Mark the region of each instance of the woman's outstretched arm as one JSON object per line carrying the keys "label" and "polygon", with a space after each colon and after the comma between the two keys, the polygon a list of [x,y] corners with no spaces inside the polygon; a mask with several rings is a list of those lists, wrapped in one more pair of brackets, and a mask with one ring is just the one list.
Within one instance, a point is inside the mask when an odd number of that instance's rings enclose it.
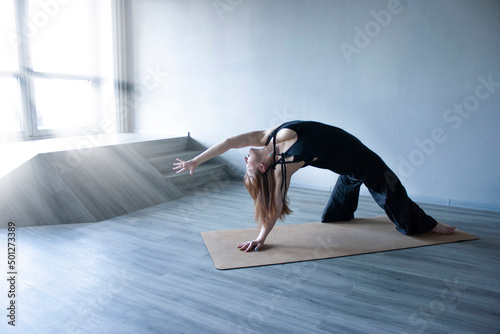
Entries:
{"label": "woman's outstretched arm", "polygon": [[[258,250],[263,247],[266,240],[268,236],[274,227],[281,214],[283,207],[282,193],[281,186],[281,166],[277,166],[275,170],[276,185],[274,198],[276,210],[276,214],[268,224],[264,224],[261,228],[259,234],[255,240],[245,242],[237,245],[240,250],[248,252],[254,250]],[[287,175],[287,184],[289,184],[291,179],[291,175]],[[283,189],[286,195],[288,189]]]}
{"label": "woman's outstretched arm", "polygon": [[266,140],[274,129],[267,129],[269,130],[256,131],[242,134],[228,138],[209,148],[197,156],[190,160],[186,161],[177,158],[178,163],[174,163],[174,169],[179,173],[189,170],[191,175],[197,167],[204,162],[205,162],[226,152],[231,149],[240,148],[251,146],[266,146]]}

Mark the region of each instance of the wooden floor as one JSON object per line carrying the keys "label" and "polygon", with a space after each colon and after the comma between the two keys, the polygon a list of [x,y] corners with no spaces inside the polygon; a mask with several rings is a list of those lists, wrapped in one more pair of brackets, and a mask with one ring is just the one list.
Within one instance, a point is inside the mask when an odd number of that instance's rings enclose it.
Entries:
{"label": "wooden floor", "polygon": [[[17,228],[16,234],[18,267],[16,305],[16,328],[7,325],[6,311],[8,286],[5,278],[0,282],[1,333],[315,333],[500,333],[500,213],[477,211],[428,205],[421,206],[437,219],[479,236],[481,240],[332,259],[225,271],[215,269],[200,236],[201,231],[254,227],[252,201],[240,182],[221,182],[207,185],[182,198],[98,223],[73,224]],[[291,188],[290,197],[294,214],[287,219],[287,224],[318,221],[329,194],[323,191]],[[356,217],[368,217],[383,213],[370,197],[362,197]],[[1,229],[1,262],[6,274],[6,250],[7,230]]]}

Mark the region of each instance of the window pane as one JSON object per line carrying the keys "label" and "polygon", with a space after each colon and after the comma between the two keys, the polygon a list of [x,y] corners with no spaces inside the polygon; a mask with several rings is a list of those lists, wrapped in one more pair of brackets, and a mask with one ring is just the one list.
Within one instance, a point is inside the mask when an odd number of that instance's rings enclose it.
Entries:
{"label": "window pane", "polygon": [[14,0],[0,0],[0,71],[18,71],[17,48],[17,43],[18,39],[16,31],[14,7]]}
{"label": "window pane", "polygon": [[92,56],[90,44],[91,27],[89,23],[91,19],[86,0],[74,0],[61,2],[29,1],[29,34],[31,41],[33,70],[46,72],[68,74],[89,75]]}
{"label": "window pane", "polygon": [[84,80],[70,80],[48,79],[34,79],[37,116],[37,124],[39,130],[53,129],[86,128],[91,127],[93,123],[91,108],[91,86],[90,81]]}
{"label": "window pane", "polygon": [[16,78],[0,78],[0,99],[0,133],[6,133],[22,131],[22,127],[20,103],[20,97],[18,81]]}

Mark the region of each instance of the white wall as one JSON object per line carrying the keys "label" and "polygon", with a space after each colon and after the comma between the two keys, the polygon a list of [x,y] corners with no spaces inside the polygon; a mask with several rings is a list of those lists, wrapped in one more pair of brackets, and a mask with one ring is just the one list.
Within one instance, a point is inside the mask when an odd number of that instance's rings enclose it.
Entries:
{"label": "white wall", "polygon": [[[189,130],[192,136],[208,146],[237,133],[271,127],[292,119],[317,120],[344,128],[359,138],[382,157],[402,179],[410,195],[416,199],[500,210],[500,156],[496,150],[500,137],[500,1],[415,1],[241,0],[136,0],[132,2],[133,58],[135,80],[142,90],[135,95],[137,132],[163,133],[167,135],[185,135]],[[293,184],[326,189],[336,181],[336,174],[308,167],[294,177]],[[243,169],[244,150],[227,153],[226,158]]]}

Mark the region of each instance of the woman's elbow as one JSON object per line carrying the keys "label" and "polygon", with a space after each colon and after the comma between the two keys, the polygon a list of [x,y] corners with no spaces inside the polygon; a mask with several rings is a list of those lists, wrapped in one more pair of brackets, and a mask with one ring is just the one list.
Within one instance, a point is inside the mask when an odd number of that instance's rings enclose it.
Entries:
{"label": "woman's elbow", "polygon": [[236,141],[234,137],[229,137],[231,138],[226,138],[226,139],[222,141],[222,146],[228,150],[231,149],[238,148],[236,144]]}

